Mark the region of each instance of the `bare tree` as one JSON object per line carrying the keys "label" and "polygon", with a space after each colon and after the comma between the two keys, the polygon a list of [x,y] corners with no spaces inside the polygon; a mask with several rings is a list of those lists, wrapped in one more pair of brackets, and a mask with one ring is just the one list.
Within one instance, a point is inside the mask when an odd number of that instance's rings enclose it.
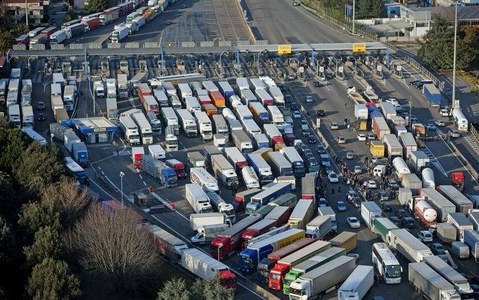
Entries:
{"label": "bare tree", "polygon": [[151,280],[161,267],[160,260],[156,247],[147,231],[138,228],[142,217],[130,210],[114,211],[103,209],[98,205],[92,205],[83,219],[76,224],[70,235],[67,243],[72,250],[76,251],[81,264],[86,270],[107,275],[118,290],[137,291],[143,288],[143,284],[150,284]]}

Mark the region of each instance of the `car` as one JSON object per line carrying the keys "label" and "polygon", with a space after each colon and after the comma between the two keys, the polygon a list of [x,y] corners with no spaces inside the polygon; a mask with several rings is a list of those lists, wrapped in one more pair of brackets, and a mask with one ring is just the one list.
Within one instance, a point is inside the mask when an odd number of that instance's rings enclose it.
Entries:
{"label": "car", "polygon": [[347,222],[349,226],[351,229],[355,229],[360,228],[360,221],[355,217],[348,217],[347,220]]}
{"label": "car", "polygon": [[308,143],[311,144],[316,144],[317,140],[315,136],[311,134],[308,136]]}
{"label": "car", "polygon": [[375,189],[377,188],[377,184],[375,180],[367,180],[363,183],[363,187],[365,187],[369,189]]}
{"label": "car", "polygon": [[297,119],[301,119],[302,118],[301,113],[297,110],[296,109],[293,113],[293,118]]}
{"label": "car", "polygon": [[339,126],[337,122],[331,122],[330,126],[331,128],[331,130],[338,130],[339,128]]}
{"label": "car", "polygon": [[322,145],[317,145],[316,150],[318,154],[326,154],[327,152],[324,146]]}
{"label": "car", "polygon": [[375,140],[376,138],[376,134],[372,132],[369,132],[367,135],[367,139],[370,140]]}
{"label": "car", "polygon": [[408,84],[414,86],[422,80],[413,80],[408,83]]}
{"label": "car", "polygon": [[421,242],[428,243],[426,242],[431,242],[433,241],[433,237],[432,233],[427,230],[423,230],[418,233],[418,238]]}
{"label": "car", "polygon": [[398,226],[400,225],[400,219],[396,216],[390,216],[389,219],[391,222]]}
{"label": "car", "polygon": [[321,117],[324,116],[325,116],[325,111],[322,109],[318,109],[316,112],[317,116]]}
{"label": "car", "polygon": [[407,111],[402,111],[400,114],[401,117],[405,118],[409,116],[409,112]]}
{"label": "car", "polygon": [[432,243],[430,246],[432,253],[435,255],[445,254],[445,250],[444,246],[440,243]]}
{"label": "car", "polygon": [[379,191],[376,195],[376,198],[381,202],[390,200],[389,199],[389,194],[387,192],[383,191]]}
{"label": "car", "polygon": [[334,171],[333,171],[328,174],[328,179],[330,183],[338,183],[339,181],[339,179],[337,175]]}
{"label": "car", "polygon": [[38,113],[37,118],[37,120],[41,122],[45,121],[45,114],[43,113]]}
{"label": "car", "polygon": [[[293,4],[293,6],[300,6],[300,2],[294,1]],[[294,79],[294,78],[293,77],[293,79]]]}
{"label": "car", "polygon": [[347,207],[345,202],[343,201],[337,201],[337,208],[339,212],[343,212],[347,211]]}
{"label": "car", "polygon": [[408,212],[404,209],[399,209],[395,211],[395,215],[399,218],[401,219],[408,216]]}
{"label": "car", "polygon": [[409,117],[411,123],[415,123],[419,121],[418,120],[416,116],[412,115]]}
{"label": "car", "polygon": [[392,205],[389,203],[383,203],[381,206],[383,212],[391,212],[392,210]]}
{"label": "car", "polygon": [[395,107],[399,105],[399,103],[397,99],[395,98],[390,98],[386,100],[385,101],[385,102],[390,103],[394,106],[395,106]]}
{"label": "car", "polygon": [[338,144],[345,144],[346,142],[346,140],[344,136],[338,136]]}
{"label": "car", "polygon": [[313,101],[313,99],[311,95],[307,95],[309,96],[306,96],[305,101],[307,103],[312,103]]}
{"label": "car", "polygon": [[43,102],[38,102],[36,107],[38,111],[39,110],[41,111],[45,110],[45,103]]}
{"label": "car", "polygon": [[362,170],[363,171],[361,166],[357,165],[355,166],[354,167],[354,174],[362,174]]}
{"label": "car", "polygon": [[320,82],[318,81],[314,81],[313,85],[314,83],[314,87],[320,87]]}
{"label": "car", "polygon": [[359,208],[361,207],[362,200],[361,199],[359,196],[355,196],[352,201],[352,205],[353,203],[354,207]]}
{"label": "car", "polygon": [[290,109],[294,111],[298,110],[299,109],[298,105],[294,102],[293,101],[290,105]]}
{"label": "car", "polygon": [[457,130],[450,130],[448,133],[450,137],[455,138],[459,138],[460,136],[460,132]]}
{"label": "car", "polygon": [[446,126],[446,122],[444,120],[438,119],[439,120],[435,120],[435,122],[434,122],[437,127],[444,127]]}
{"label": "car", "polygon": [[354,258],[356,262],[357,263],[360,258],[360,254],[351,252],[346,255],[346,256]]}
{"label": "car", "polygon": [[449,117],[450,115],[450,110],[447,108],[444,108],[440,109],[440,115],[444,117]]}
{"label": "car", "polygon": [[[289,74],[288,77],[289,80],[293,80],[296,79],[296,75],[294,74]],[[296,5],[299,5],[299,2],[294,2],[298,4]]]}
{"label": "car", "polygon": [[171,25],[172,24],[171,20],[166,20],[168,21],[165,21],[166,26],[167,25]]}
{"label": "car", "polygon": [[326,198],[320,198],[318,202],[319,203],[319,207],[326,207],[328,206],[328,202],[327,202]]}
{"label": "car", "polygon": [[326,165],[328,166],[324,166],[325,173],[328,175],[333,172],[334,172],[334,171],[331,165]]}
{"label": "car", "polygon": [[427,123],[425,126],[426,130],[431,131],[436,131],[436,127],[435,125],[431,123]]}
{"label": "car", "polygon": [[392,179],[388,179],[388,182],[387,180],[389,187],[393,190],[398,190],[400,187],[396,180]]}
{"label": "car", "polygon": [[351,160],[355,157],[354,156],[353,152],[349,151],[346,153],[346,158],[347,160]]}
{"label": "car", "polygon": [[401,105],[397,105],[396,107],[395,105],[395,109],[396,113],[400,113],[399,114],[403,112],[404,110],[404,109]]}
{"label": "car", "polygon": [[477,284],[473,284],[475,283],[471,284],[470,285],[470,286],[473,291],[474,299],[479,299],[479,285]]}
{"label": "car", "polygon": [[400,227],[405,228],[414,229],[415,227],[415,223],[414,218],[410,217],[405,217],[401,219],[401,223]]}
{"label": "car", "polygon": [[186,5],[184,4],[182,4],[181,8],[184,9],[186,8]]}
{"label": "car", "polygon": [[365,134],[361,133],[357,135],[358,142],[359,141],[364,141],[362,142],[366,141],[367,137]]}

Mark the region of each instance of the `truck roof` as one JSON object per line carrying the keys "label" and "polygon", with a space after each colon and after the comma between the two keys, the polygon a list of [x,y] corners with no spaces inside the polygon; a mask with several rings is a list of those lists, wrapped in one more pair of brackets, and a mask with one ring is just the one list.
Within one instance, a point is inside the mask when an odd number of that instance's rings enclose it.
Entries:
{"label": "truck roof", "polygon": [[234,236],[243,231],[250,226],[255,223],[261,220],[261,216],[248,216],[235,224],[231,227],[227,229],[217,236],[228,237]]}
{"label": "truck roof", "polygon": [[320,249],[321,252],[327,249],[331,248],[331,243],[329,242],[319,240],[312,243],[310,243],[297,251],[281,259],[279,262],[286,264],[292,264],[296,262],[305,256],[311,253]]}
{"label": "truck roof", "polygon": [[311,270],[311,271],[300,276],[301,279],[309,280],[313,280],[321,275],[326,273],[334,269],[336,269],[342,266],[342,265],[350,263],[351,261],[355,261],[355,258],[347,256],[341,256],[339,257],[334,259],[315,269]]}

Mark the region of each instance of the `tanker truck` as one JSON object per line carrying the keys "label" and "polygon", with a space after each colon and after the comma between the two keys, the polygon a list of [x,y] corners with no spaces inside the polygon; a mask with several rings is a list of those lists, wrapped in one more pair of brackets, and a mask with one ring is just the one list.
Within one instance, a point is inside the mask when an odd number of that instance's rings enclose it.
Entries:
{"label": "tanker truck", "polygon": [[416,217],[426,228],[437,228],[437,212],[429,203],[426,199],[422,198],[414,198],[409,201],[409,207]]}

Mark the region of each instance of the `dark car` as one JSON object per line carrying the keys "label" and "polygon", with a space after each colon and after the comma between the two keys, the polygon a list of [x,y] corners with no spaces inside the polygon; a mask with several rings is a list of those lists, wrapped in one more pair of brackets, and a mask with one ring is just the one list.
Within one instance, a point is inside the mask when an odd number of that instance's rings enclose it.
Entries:
{"label": "dark car", "polygon": [[418,83],[422,80],[413,80],[409,82],[409,86],[410,85],[414,86],[417,85],[417,83]]}
{"label": "dark car", "polygon": [[360,197],[357,196],[353,198],[352,203],[356,208],[362,207],[361,206],[361,204],[362,202]]}
{"label": "dark car", "polygon": [[297,104],[293,102],[290,104],[290,109],[294,111],[294,110],[298,110],[299,108]]}
{"label": "dark car", "polygon": [[382,210],[385,212],[391,212],[392,210],[392,205],[389,203],[383,203],[382,206]]}
{"label": "dark car", "polygon": [[395,224],[395,225],[400,226],[400,219],[396,216],[391,216],[390,215],[389,220]]}
{"label": "dark car", "polygon": [[393,190],[398,190],[400,187],[396,180],[392,179],[388,179],[388,183],[389,187]]}
{"label": "dark car", "polygon": [[318,154],[325,154],[327,153],[325,147],[322,145],[318,145],[316,148],[316,150]]}
{"label": "dark car", "polygon": [[311,144],[316,144],[317,140],[315,136],[313,135],[309,135],[308,138],[308,143]]}
{"label": "dark car", "polygon": [[45,114],[43,113],[39,113],[37,116],[37,120],[41,122],[44,121],[45,121]]}
{"label": "dark car", "polygon": [[479,285],[477,284],[470,284],[470,286],[473,291],[474,299],[479,299]]}
{"label": "dark car", "polygon": [[413,218],[411,217],[403,217],[401,220],[401,225],[400,227],[413,229],[414,227],[415,229],[415,222]]}
{"label": "dark car", "polygon": [[408,212],[404,209],[398,209],[395,213],[396,216],[401,219],[406,217],[408,216]]}
{"label": "dark car", "polygon": [[320,116],[325,116],[325,111],[322,109],[318,109],[316,112],[317,116],[322,117]]}
{"label": "dark car", "polygon": [[43,102],[38,102],[37,105],[37,110],[45,110],[45,103]]}
{"label": "dark car", "polygon": [[314,81],[314,87],[320,87],[320,82],[318,81]]}
{"label": "dark car", "polygon": [[435,255],[445,254],[445,250],[444,246],[440,243],[432,243],[430,246],[432,253]]}

